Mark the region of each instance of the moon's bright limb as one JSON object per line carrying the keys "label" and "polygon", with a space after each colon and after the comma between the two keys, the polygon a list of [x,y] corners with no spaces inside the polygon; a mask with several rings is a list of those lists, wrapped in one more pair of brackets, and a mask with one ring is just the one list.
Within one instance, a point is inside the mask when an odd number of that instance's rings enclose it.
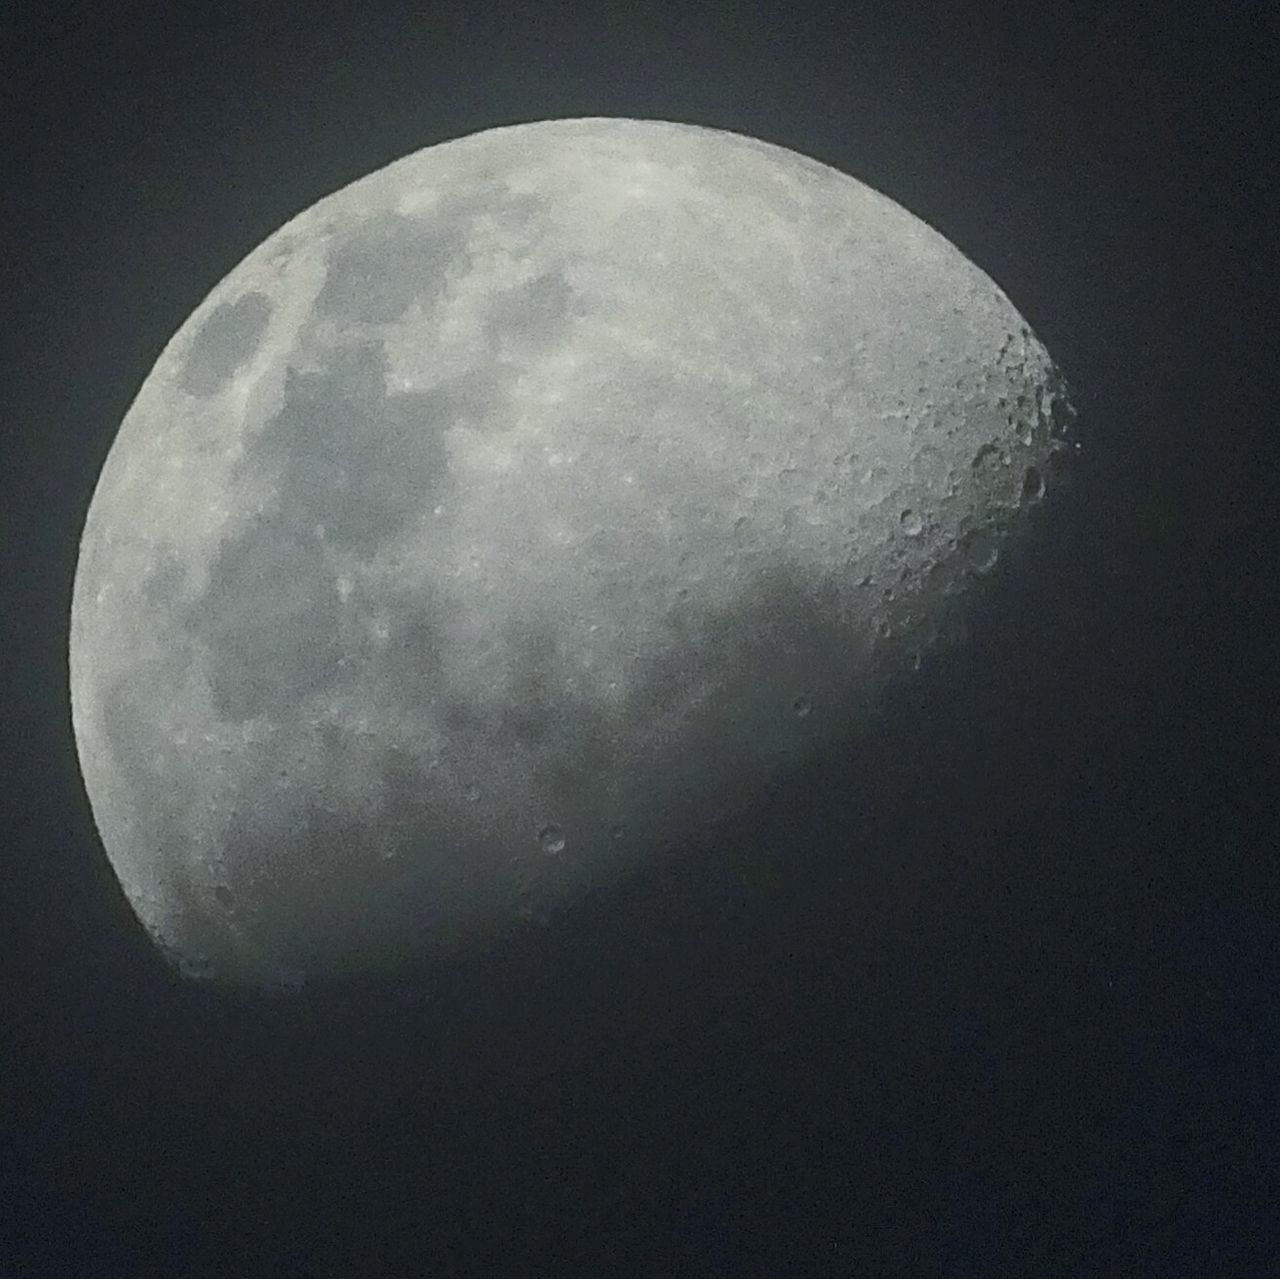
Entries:
{"label": "moon's bright limb", "polygon": [[998,287],[926,224],[852,178],[790,151],[718,130],[649,121],[586,118],[499,128],[417,152],[318,202],[255,249],[203,302],[165,348],[125,418],[88,511],[74,591],[70,653],[74,726],[91,804],[110,860],[144,925],[185,970],[253,983],[381,968],[424,950],[469,944],[627,870],[713,812],[748,802],[766,780],[845,733],[891,671],[927,645],[1039,499],[1070,410],[1051,359]]}

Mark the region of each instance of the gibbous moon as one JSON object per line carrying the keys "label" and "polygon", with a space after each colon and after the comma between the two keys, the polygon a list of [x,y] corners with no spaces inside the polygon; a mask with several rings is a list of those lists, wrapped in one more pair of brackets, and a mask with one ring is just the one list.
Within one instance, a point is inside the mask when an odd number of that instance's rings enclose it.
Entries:
{"label": "gibbous moon", "polygon": [[1057,368],[999,287],[929,226],[859,181],[794,152],[724,131],[664,122],[591,118],[500,127],[418,151],[317,202],[259,245],[211,292],[165,347],[123,421],[87,511],[72,601],[70,667],[74,729],[89,798],[108,857],[142,924],[183,973],[256,987],[394,970],[408,960],[480,946],[630,872],[848,735],[890,679],[947,636],[1046,493],[1072,412]]}

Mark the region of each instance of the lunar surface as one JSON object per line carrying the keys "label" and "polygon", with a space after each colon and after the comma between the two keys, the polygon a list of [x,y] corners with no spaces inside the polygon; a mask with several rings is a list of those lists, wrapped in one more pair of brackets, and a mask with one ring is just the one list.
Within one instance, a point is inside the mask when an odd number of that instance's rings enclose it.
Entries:
{"label": "lunar surface", "polygon": [[317,202],[252,251],[204,300],[163,350],[121,425],[88,510],[73,591],[70,656],[73,721],[88,796],[109,859],[142,924],[184,974],[257,987],[394,970],[409,959],[484,945],[629,874],[850,733],[892,678],[941,641],[1035,519],[1072,415],[1061,373],[1000,288],[927,224],[851,177],[791,151],[719,130],[651,121],[582,118],[498,128],[419,151]]}

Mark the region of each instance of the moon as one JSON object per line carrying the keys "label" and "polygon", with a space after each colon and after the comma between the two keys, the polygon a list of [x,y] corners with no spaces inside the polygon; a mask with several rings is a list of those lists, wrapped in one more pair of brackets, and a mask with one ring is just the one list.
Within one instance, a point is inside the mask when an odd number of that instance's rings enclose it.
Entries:
{"label": "moon", "polygon": [[409,960],[483,947],[637,871],[707,821],[748,807],[767,784],[849,736],[893,677],[949,637],[1051,490],[1073,412],[1062,374],[1002,290],[941,235],[881,193],[805,155],[726,131],[670,122],[592,117],[499,127],[417,151],[322,199],[268,237],[217,285],[165,346],[122,422],[87,510],[73,590],[69,652],[73,726],[86,789],[106,853],[134,911],[164,955],[187,976],[259,988],[397,970]]}

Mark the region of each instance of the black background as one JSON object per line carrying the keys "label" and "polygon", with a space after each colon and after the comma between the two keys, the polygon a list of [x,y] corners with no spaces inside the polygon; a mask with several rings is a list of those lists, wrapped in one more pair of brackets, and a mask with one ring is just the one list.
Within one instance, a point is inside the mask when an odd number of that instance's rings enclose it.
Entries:
{"label": "black background", "polygon": [[[3,863],[0,881],[0,1275],[1261,1275],[1273,1272],[1278,1067],[1274,620],[1276,588],[1274,311],[1263,257],[1278,224],[1263,106],[1277,79],[1273,7],[1003,6],[683,4],[626,6],[152,5],[119,1],[7,11],[0,60],[3,237]],[[791,147],[863,179],[935,226],[999,283],[1064,368],[1080,412],[1074,486],[1045,508],[1033,548],[1000,579],[965,648],[895,686],[872,739],[779,788],[743,828],[535,938],[417,984],[254,1005],[185,989],[153,955],[106,865],[74,759],[65,665],[68,608],[81,522],[115,430],[164,343],[211,287],[273,229],[318,198],[408,151],[497,124],[578,115],[653,117],[724,127]]]}

